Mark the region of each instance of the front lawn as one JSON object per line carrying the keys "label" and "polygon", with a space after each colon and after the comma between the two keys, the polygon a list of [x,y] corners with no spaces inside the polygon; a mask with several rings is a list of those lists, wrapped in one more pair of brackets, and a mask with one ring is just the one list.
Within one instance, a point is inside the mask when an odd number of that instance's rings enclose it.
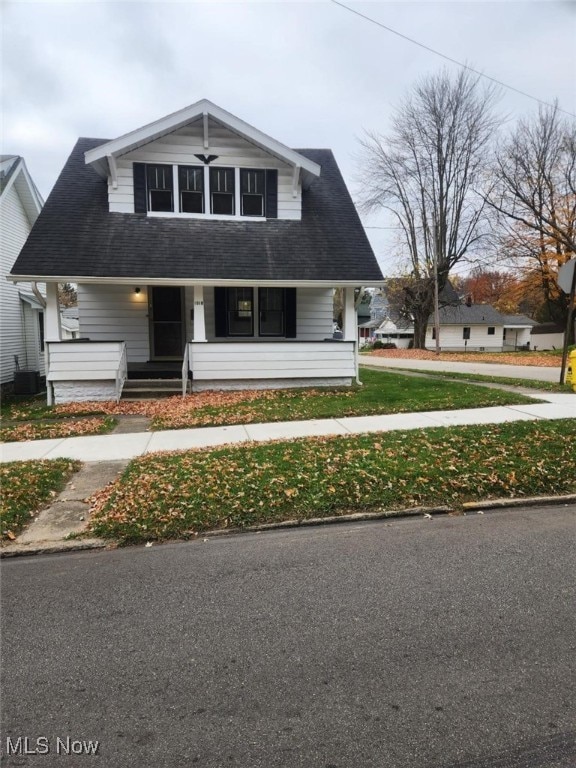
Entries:
{"label": "front lawn", "polygon": [[576,439],[576,419],[544,422],[518,422],[499,425],[444,428],[343,437],[322,438],[144,456],[134,460],[116,483],[96,496],[90,532],[97,536],[116,539],[124,543],[192,536],[211,529],[243,528],[257,524],[360,512],[442,504],[457,508],[464,502],[499,497],[515,497],[576,492],[576,474],[574,470],[574,446]]}
{"label": "front lawn", "polygon": [[157,415],[153,421],[153,429],[171,429],[184,427],[300,420],[435,410],[446,410],[526,403],[535,401],[521,395],[464,384],[407,376],[401,374],[363,369],[360,374],[363,386],[333,389],[329,388],[311,390],[299,389],[262,392],[260,397],[247,401],[241,401],[229,404],[208,404],[196,409],[188,410],[185,403],[182,410],[175,412],[168,410]]}
{"label": "front lawn", "polygon": [[[6,426],[0,433],[2,440],[27,440],[109,432],[115,423],[102,415],[138,414],[152,418],[151,429],[157,430],[327,418],[435,410],[444,410],[530,403],[534,400],[512,392],[437,379],[403,375],[397,372],[362,369],[360,374],[363,385],[338,388],[296,389],[222,392],[218,391],[135,402],[116,402],[75,403],[47,408],[33,403],[29,409],[22,403],[8,412],[8,418],[19,421]],[[92,412],[93,418],[85,417]]]}
{"label": "front lawn", "polygon": [[88,435],[105,434],[110,432],[116,424],[116,420],[108,416],[80,418],[67,418],[63,417],[46,420],[42,416],[37,419],[32,419],[28,421],[21,421],[4,426],[0,430],[0,440],[7,442],[14,442],[45,439],[52,439]]}
{"label": "front lawn", "polygon": [[6,463],[0,465],[0,540],[13,540],[21,529],[31,521],[36,512],[52,500],[63,487],[70,476],[80,468],[80,463],[66,459],[57,459]]}

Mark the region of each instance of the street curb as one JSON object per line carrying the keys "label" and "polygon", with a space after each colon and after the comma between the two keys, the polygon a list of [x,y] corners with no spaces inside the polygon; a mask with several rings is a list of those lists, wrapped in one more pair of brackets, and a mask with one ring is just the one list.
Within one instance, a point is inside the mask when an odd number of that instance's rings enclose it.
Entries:
{"label": "street curb", "polygon": [[320,518],[311,518],[300,520],[292,520],[249,527],[217,530],[199,533],[198,537],[204,538],[236,533],[254,532],[258,533],[272,530],[310,526],[327,525],[348,522],[368,521],[386,519],[393,519],[423,516],[438,516],[445,515],[464,516],[467,511],[479,511],[521,506],[558,505],[576,502],[576,493],[563,496],[539,497],[504,499],[497,499],[478,502],[467,502],[458,507],[443,506],[431,507],[418,507],[395,510],[389,510],[377,512],[353,513],[348,515],[332,516]]}
{"label": "street curb", "polygon": [[0,550],[0,559],[39,555],[63,553],[110,548],[116,548],[117,545],[113,542],[109,542],[99,539],[87,539],[85,540],[55,541],[37,545],[8,545]]}
{"label": "street curb", "polygon": [[[159,542],[153,541],[148,544],[159,545],[249,533],[263,533],[269,531],[345,523],[416,517],[427,517],[452,515],[457,516],[465,516],[466,512],[495,510],[525,506],[558,505],[576,503],[576,493],[560,496],[554,496],[501,499],[495,499],[477,502],[467,502],[458,507],[441,506],[433,507],[417,507],[404,509],[350,514],[346,515],[285,521],[241,528],[219,529],[198,533],[192,537],[166,540]],[[118,549],[118,542],[99,539],[86,539],[47,543],[43,546],[29,547],[22,545],[7,545],[11,548],[0,549],[0,559],[27,556],[63,553],[101,549]],[[136,544],[135,546],[146,546],[146,544]]]}

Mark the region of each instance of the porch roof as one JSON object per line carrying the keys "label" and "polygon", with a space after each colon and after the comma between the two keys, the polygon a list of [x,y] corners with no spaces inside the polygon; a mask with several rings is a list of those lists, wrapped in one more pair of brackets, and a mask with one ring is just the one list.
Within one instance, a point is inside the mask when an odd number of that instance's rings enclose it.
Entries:
{"label": "porch roof", "polygon": [[107,182],[84,162],[84,153],[106,142],[99,139],[79,139],[11,272],[11,280],[106,280],[221,283],[253,281],[292,284],[306,283],[376,285],[383,281],[381,272],[350,196],[331,151],[323,149],[296,150],[323,168],[321,174],[302,195],[302,219],[298,221],[273,219],[265,221],[221,221],[194,219],[149,217],[143,214],[109,213]]}

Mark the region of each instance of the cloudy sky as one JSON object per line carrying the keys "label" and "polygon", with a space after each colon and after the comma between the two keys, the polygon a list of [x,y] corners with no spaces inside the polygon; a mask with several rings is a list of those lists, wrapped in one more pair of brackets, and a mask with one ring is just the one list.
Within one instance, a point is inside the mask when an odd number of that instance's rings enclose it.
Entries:
{"label": "cloudy sky", "polygon": [[[43,196],[47,197],[77,137],[113,138],[205,97],[291,147],[330,147],[354,195],[358,185],[358,139],[365,130],[386,132],[393,108],[417,79],[445,67],[454,72],[458,67],[327,0],[309,1],[161,2],[115,1],[32,2],[3,0],[2,5],[2,154],[21,154]],[[561,108],[576,115],[576,2],[498,0],[494,2],[342,2],[351,8],[439,52],[544,101],[558,100]],[[504,88],[499,106],[510,127],[518,117],[538,110],[536,101]],[[373,228],[382,223],[366,219],[367,230],[386,273],[389,232]]]}

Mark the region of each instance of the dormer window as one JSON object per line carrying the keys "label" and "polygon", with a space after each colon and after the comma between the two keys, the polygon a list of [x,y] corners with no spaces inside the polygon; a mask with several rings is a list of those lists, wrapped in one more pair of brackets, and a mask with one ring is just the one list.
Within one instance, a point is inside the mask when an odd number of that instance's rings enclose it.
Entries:
{"label": "dormer window", "polygon": [[235,172],[233,168],[224,168],[212,167],[210,171],[211,214],[234,215],[235,188],[234,181]]}
{"label": "dormer window", "polygon": [[265,172],[261,170],[240,169],[240,176],[241,198],[241,215],[246,216],[264,216],[265,206]]}
{"label": "dormer window", "polygon": [[134,195],[134,212],[152,214],[210,218],[249,217],[262,220],[278,218],[278,169],[256,169],[195,165],[133,163]]}
{"label": "dormer window", "polygon": [[147,165],[148,211],[169,212],[174,210],[173,203],[173,175],[172,166],[168,165]]}
{"label": "dormer window", "polygon": [[180,211],[187,213],[204,213],[204,169],[200,167],[179,166]]}

